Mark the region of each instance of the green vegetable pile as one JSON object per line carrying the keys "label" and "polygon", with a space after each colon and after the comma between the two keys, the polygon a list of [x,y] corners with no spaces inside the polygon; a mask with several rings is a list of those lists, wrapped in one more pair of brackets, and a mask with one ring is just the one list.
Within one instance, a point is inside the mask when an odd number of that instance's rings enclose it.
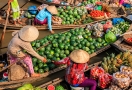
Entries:
{"label": "green vegetable pile", "polygon": [[129,22],[120,22],[120,23],[115,25],[115,26],[110,29],[110,31],[114,33],[116,36],[120,35],[124,33],[128,30],[130,26]]}
{"label": "green vegetable pile", "polygon": [[[58,16],[63,20],[62,23],[63,25],[76,24],[82,24],[82,22],[84,19],[86,24],[86,22],[85,18],[87,17],[83,17],[84,15],[88,13],[86,9],[87,8],[81,7],[72,7],[68,6],[65,8],[66,7],[62,7],[58,8],[58,15],[56,16]],[[90,19],[91,20],[87,19],[88,23],[94,21]]]}
{"label": "green vegetable pile", "polygon": [[108,44],[103,37],[101,38],[94,38],[92,35],[92,30],[88,30],[83,28],[75,28],[77,29],[72,29],[69,31],[64,33],[60,33],[47,36],[45,38],[38,40],[35,41],[31,43],[31,44],[34,49],[35,50],[40,47],[42,46],[49,41],[51,42],[50,44],[44,47],[37,51],[38,54],[47,58],[48,62],[45,64],[36,58],[33,58],[34,69],[36,71],[34,72],[43,73],[52,69],[56,68],[56,67],[52,62],[52,60],[58,61],[68,56],[69,56],[70,53],[74,50],[78,49],[82,49],[86,51],[90,54],[94,53],[94,52],[103,47],[107,45],[108,45]]}
{"label": "green vegetable pile", "polygon": [[88,4],[96,4],[94,3],[98,0],[89,0],[82,2],[81,6],[86,6]]}

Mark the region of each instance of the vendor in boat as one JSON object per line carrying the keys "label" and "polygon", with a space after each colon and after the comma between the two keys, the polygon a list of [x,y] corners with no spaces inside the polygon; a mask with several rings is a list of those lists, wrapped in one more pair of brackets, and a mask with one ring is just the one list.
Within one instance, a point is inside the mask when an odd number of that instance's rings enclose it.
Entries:
{"label": "vendor in boat", "polygon": [[36,53],[33,49],[30,43],[38,38],[39,34],[38,29],[36,27],[32,26],[25,26],[19,31],[13,32],[12,36],[13,35],[14,36],[10,42],[9,41],[8,50],[9,57],[11,61],[10,61],[11,63],[15,62],[18,58],[22,58],[24,57],[23,61],[27,66],[29,70],[29,72],[31,75],[31,77],[35,77],[40,76],[40,74],[34,73],[34,71],[31,56],[25,53],[24,54],[24,50],[26,50],[26,52],[37,58],[43,62],[45,63],[47,61],[46,58],[43,57]]}
{"label": "vendor in boat", "polygon": [[65,78],[68,83],[73,87],[90,87],[90,90],[96,90],[96,88],[97,84],[95,80],[87,78],[88,77],[85,77],[84,73],[87,68],[88,70],[88,64],[87,64],[89,60],[89,56],[90,57],[88,53],[86,51],[82,50],[78,49],[80,50],[76,50],[72,51],[70,55],[68,55],[70,56],[62,60],[54,62],[54,64],[58,65],[61,64],[67,64],[67,68]]}
{"label": "vendor in boat", "polygon": [[57,8],[54,6],[46,6],[48,7],[44,8],[41,10],[39,12],[36,16],[34,22],[35,25],[40,24],[38,25],[43,25],[48,23],[48,26],[51,33],[54,34],[54,31],[52,29],[52,24],[51,26],[52,22],[52,15],[58,14]]}
{"label": "vendor in boat", "polygon": [[[12,7],[13,16],[13,20],[15,25],[17,25],[17,21],[19,24],[23,24],[22,23],[20,20],[20,8],[17,0],[9,0],[8,3],[8,7],[7,14],[9,14]],[[11,8],[10,6],[11,4]]]}

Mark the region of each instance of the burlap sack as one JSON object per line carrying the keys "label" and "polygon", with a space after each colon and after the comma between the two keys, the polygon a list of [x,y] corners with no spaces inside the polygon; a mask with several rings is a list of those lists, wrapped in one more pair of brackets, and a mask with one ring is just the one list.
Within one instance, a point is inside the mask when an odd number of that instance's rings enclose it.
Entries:
{"label": "burlap sack", "polygon": [[19,65],[14,64],[16,65],[11,66],[9,72],[9,80],[18,80],[23,79],[26,74],[26,73],[23,68]]}

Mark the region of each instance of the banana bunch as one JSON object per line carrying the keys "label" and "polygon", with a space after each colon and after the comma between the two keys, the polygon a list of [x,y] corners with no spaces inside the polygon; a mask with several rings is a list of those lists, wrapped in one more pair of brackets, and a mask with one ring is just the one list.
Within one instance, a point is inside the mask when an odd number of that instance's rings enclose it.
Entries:
{"label": "banana bunch", "polygon": [[121,65],[129,66],[132,67],[132,54],[130,52],[126,51],[127,52],[122,52],[117,55],[116,55],[113,53],[109,55],[108,56],[103,58],[103,63],[102,61],[101,66],[105,71],[106,72],[107,72],[111,74],[115,73],[115,72],[119,71]]}

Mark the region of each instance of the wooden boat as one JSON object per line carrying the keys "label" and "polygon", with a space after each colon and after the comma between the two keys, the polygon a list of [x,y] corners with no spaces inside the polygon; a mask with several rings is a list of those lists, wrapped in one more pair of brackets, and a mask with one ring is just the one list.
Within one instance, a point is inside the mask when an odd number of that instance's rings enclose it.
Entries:
{"label": "wooden boat", "polygon": [[[68,5],[58,4],[50,2],[46,2],[46,0],[35,0],[38,2],[50,5],[61,6],[66,6]],[[73,5],[69,5],[67,6],[71,6]]]}
{"label": "wooden boat", "polygon": [[[52,29],[55,30],[69,29],[75,28],[78,27],[83,27],[84,28],[87,24],[81,24],[79,25],[52,25]],[[20,25],[16,26],[14,24],[10,23],[8,23],[6,28],[10,30],[10,29],[15,30],[20,30],[20,28],[21,28],[25,25],[33,25],[33,21],[32,19],[28,19],[26,23],[24,25]],[[38,27],[38,30],[48,30],[48,26],[46,25],[34,25],[37,29]],[[0,27],[3,28],[5,24],[4,22],[6,21],[3,19],[1,20],[0,21]],[[94,21],[90,23],[88,23],[88,24],[92,24],[103,20],[105,20],[107,19],[102,19],[102,20]],[[124,15],[120,15],[117,17],[126,16]],[[110,18],[109,19],[116,17],[118,16],[114,16]]]}
{"label": "wooden boat", "polygon": [[[46,77],[50,79],[47,80],[46,78],[41,81],[44,81],[40,84],[39,85],[37,81],[32,83],[32,85],[39,87],[43,89],[45,89],[48,85],[52,85],[56,86],[57,85],[61,85],[67,90],[71,90],[70,85],[66,82],[64,78],[65,74],[65,70],[62,70],[62,71],[55,73],[53,74],[55,75],[53,75]],[[89,70],[88,68],[85,72],[85,76],[89,77],[90,75],[90,69],[97,66],[100,66],[101,60],[103,60],[103,57],[108,55],[106,53],[106,52],[110,54],[112,53],[116,53],[117,54],[121,52],[121,51],[116,49],[116,48],[112,46],[112,47],[96,56],[90,59]],[[132,85],[129,85],[131,86],[123,90],[131,90],[132,89]],[[104,89],[103,89],[97,86],[97,90],[106,90]],[[84,88],[87,90],[88,90],[88,87]],[[13,90],[12,88],[11,90]]]}
{"label": "wooden boat", "polygon": [[[8,22],[7,27],[5,28],[15,30],[21,30],[19,29],[26,25],[33,25],[34,21],[33,23],[33,21],[35,20],[31,19],[24,18],[22,19],[23,25],[20,25],[16,26],[13,24]],[[90,24],[88,23],[86,24],[80,24],[74,25],[76,24],[64,25],[59,25],[53,24],[52,27],[53,30],[59,30],[66,29],[70,29],[78,27],[84,27],[88,24]],[[112,11],[116,13],[112,14],[110,18],[109,19],[116,17],[126,16],[126,13],[123,7],[119,8],[113,8],[114,11]],[[34,25],[36,27],[40,30],[48,30],[48,25]],[[5,24],[5,19],[0,19],[0,27],[3,28]],[[96,20],[92,22],[91,23],[91,24],[96,22],[101,21],[101,20]],[[105,19],[101,19],[103,20],[107,20]]]}
{"label": "wooden boat", "polygon": [[[101,61],[102,63],[103,57],[105,57],[109,54],[106,54],[106,52],[110,54],[112,53],[119,54],[121,52],[123,51],[121,51],[117,48],[113,46],[112,46],[107,50],[94,57],[90,59],[90,62],[92,63],[89,65],[89,70],[88,68],[85,72],[85,76],[89,77],[90,75],[90,69],[97,66],[100,66]],[[53,75],[56,76],[54,75],[58,76],[53,78],[54,79],[51,79],[40,85],[38,85],[34,83],[32,84],[34,85],[42,88],[43,89],[47,87],[48,85],[52,85],[56,86],[57,85],[61,85],[67,90],[71,90],[70,85],[66,82],[64,78],[65,72],[66,71],[61,71],[61,73],[64,72],[64,73],[63,77],[61,74],[60,76],[60,73]],[[124,88],[123,90],[132,90],[132,82],[129,87]],[[103,89],[98,86],[97,85],[97,89],[95,90],[105,90],[109,88]],[[85,89],[88,90],[89,90],[87,86]],[[91,62],[91,61],[95,61],[93,62]]]}
{"label": "wooden boat", "polygon": [[[66,67],[66,65],[64,65],[59,67],[58,67],[48,72],[43,73],[40,77],[36,77],[36,78],[31,77],[20,80],[14,81],[10,81],[0,82],[0,89],[10,89],[19,87],[25,83],[32,83],[39,82],[50,75],[51,76],[53,74],[57,73],[61,71],[65,71],[64,70]],[[108,49],[109,47],[110,49],[110,45],[109,45],[105,47],[90,55],[91,58],[104,51]],[[89,65],[89,69],[90,67],[93,68],[91,67],[96,66],[100,64],[102,62],[99,62]]]}
{"label": "wooden boat", "polygon": [[[1,82],[0,85],[0,89],[9,89],[7,90],[21,86],[23,84],[28,82],[29,83],[34,83],[38,82],[36,83],[41,85],[46,78],[46,77],[53,76],[58,77],[58,75],[56,76],[57,75],[52,75],[58,73],[62,71],[66,71],[64,69],[67,67],[64,65],[59,67],[58,67],[52,70],[51,70],[48,72],[43,73],[40,77],[34,78],[31,77],[20,80],[14,81],[9,81]],[[91,58],[94,58],[94,56],[98,55],[104,51],[110,48],[112,46],[108,45],[106,46],[102,48],[101,48],[95,52],[90,55]],[[102,59],[98,60],[100,61],[95,62],[96,61],[90,61],[93,63],[90,63],[89,68],[91,67],[92,68],[94,66],[96,66],[100,64],[100,62]],[[64,72],[63,74],[59,74],[59,75],[64,76]],[[53,80],[51,77],[47,79],[52,79]],[[53,83],[51,82],[53,81],[49,82],[49,83]]]}

